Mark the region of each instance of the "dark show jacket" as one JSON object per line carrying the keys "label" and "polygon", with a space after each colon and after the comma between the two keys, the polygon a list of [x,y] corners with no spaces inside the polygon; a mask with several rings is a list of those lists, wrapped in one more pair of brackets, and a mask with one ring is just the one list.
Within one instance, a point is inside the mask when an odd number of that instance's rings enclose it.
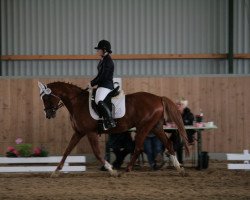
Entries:
{"label": "dark show jacket", "polygon": [[193,113],[191,111],[187,106],[186,108],[184,108],[182,115],[182,120],[183,118],[184,125],[193,125],[194,117]]}
{"label": "dark show jacket", "polygon": [[113,83],[114,65],[112,58],[111,59],[110,55],[107,55],[103,57],[103,58],[99,63],[97,67],[98,71],[98,73],[96,77],[91,81],[91,86],[93,87],[97,85],[98,87],[102,87],[107,88],[113,90],[114,88]]}
{"label": "dark show jacket", "polygon": [[[187,106],[186,108],[184,108],[182,115],[182,119],[185,126],[188,125],[193,125],[194,117],[193,113],[191,111]],[[174,149],[176,152],[178,147],[182,147],[181,140],[180,142],[179,134],[172,134],[170,138],[173,141]],[[188,139],[188,142],[191,143],[193,142],[193,134],[197,131],[190,129],[186,131]],[[175,133],[179,131],[177,130],[168,130],[167,132],[171,133]]]}

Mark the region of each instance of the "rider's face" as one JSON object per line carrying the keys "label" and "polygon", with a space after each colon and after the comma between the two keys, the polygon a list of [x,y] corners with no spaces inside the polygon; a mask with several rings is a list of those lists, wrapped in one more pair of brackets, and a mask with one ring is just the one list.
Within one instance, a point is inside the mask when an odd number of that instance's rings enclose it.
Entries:
{"label": "rider's face", "polygon": [[104,55],[104,51],[101,49],[97,49],[97,55],[99,56],[103,56]]}

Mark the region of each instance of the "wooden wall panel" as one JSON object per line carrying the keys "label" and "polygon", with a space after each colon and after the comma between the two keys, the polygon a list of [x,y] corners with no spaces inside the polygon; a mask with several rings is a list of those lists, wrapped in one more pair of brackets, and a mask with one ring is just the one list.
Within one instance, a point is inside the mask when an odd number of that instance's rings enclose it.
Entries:
{"label": "wooden wall panel", "polygon": [[[249,121],[250,106],[249,102],[250,98],[249,88],[250,82],[250,77],[160,77],[156,78],[123,78],[123,88],[127,94],[140,91],[147,91],[162,96],[166,96],[175,101],[178,97],[186,97],[189,101],[189,106],[195,115],[201,108],[204,113],[204,117],[206,121],[213,121],[219,126],[218,130],[204,132],[203,141],[203,149],[210,152],[242,152],[243,149],[250,149],[250,136],[249,132],[250,128],[250,119]],[[70,125],[68,111],[64,108],[59,110],[56,119],[46,120],[43,111],[43,106],[39,96],[39,91],[37,85],[37,79],[0,79],[0,109],[1,113],[0,118],[0,154],[4,154],[6,150],[7,146],[14,145],[16,137],[22,137],[25,142],[31,143],[35,146],[44,145],[53,154],[62,154],[73,132]],[[47,83],[59,80],[73,83],[84,88],[90,79],[84,78],[75,78],[73,79],[40,79],[38,80]],[[92,153],[90,146],[85,137],[72,153]],[[101,136],[99,140],[103,152],[104,150],[106,136]]]}
{"label": "wooden wall panel", "polygon": [[243,116],[244,124],[243,133],[244,133],[243,137],[244,139],[243,144],[243,148],[245,149],[249,149],[250,139],[249,134],[250,136],[250,125],[249,120],[250,108],[249,104],[250,100],[249,83],[249,80],[246,78],[244,78],[244,82],[242,86],[244,93],[243,105],[244,109],[244,114],[241,116]]}
{"label": "wooden wall panel", "polygon": [[[204,132],[203,141],[203,149],[212,152],[240,152],[244,149],[249,149],[250,147],[248,133],[250,121],[247,113],[249,113],[250,106],[246,105],[250,98],[247,86],[250,82],[250,77],[194,77],[186,78],[182,77],[178,78],[174,77],[167,77],[169,78],[139,78],[135,81],[132,79],[123,79],[123,84],[127,91],[138,91],[145,90],[148,88],[158,88],[153,93],[170,97],[173,101],[182,96],[189,100],[189,106],[194,114],[198,114],[201,108],[204,113],[204,117],[206,121],[214,121],[219,127],[219,129],[215,131],[210,131]],[[156,83],[152,79],[157,79]],[[148,84],[144,82],[148,80]],[[151,85],[146,87],[145,85]],[[153,91],[149,89],[148,91]]]}

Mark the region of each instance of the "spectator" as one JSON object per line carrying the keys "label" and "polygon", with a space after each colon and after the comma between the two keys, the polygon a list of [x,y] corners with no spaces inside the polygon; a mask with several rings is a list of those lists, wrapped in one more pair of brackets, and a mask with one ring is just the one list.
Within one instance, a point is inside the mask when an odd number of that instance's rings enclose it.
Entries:
{"label": "spectator", "polygon": [[[126,132],[114,134],[109,134],[107,143],[106,144],[105,154],[105,158],[109,163],[110,161],[110,150],[112,150],[115,155],[116,159],[115,160],[112,164],[114,169],[120,169],[122,164],[123,164],[125,157],[129,154],[133,153],[134,151],[134,141],[132,140],[131,133],[128,131]],[[104,165],[103,167],[102,165],[101,170],[105,170]]]}
{"label": "spectator", "polygon": [[[186,99],[182,98],[183,99],[178,100],[176,103],[178,107],[178,110],[181,112],[183,121],[184,123],[184,125],[193,125],[194,117],[193,113],[191,111],[187,106],[188,106],[188,101]],[[188,138],[188,140],[189,144],[193,144],[194,142],[194,135],[195,131],[193,130],[186,130]]]}
{"label": "spectator", "polygon": [[160,168],[162,166],[163,162],[163,156],[164,146],[162,142],[152,133],[149,133],[149,134],[146,138],[144,142],[144,152],[145,152],[147,156],[148,162],[152,170],[156,170]]}

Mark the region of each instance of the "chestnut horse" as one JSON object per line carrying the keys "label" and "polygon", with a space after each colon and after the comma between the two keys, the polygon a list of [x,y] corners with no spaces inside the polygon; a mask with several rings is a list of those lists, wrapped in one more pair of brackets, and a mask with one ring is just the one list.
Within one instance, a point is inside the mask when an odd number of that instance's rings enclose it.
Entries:
{"label": "chestnut horse", "polygon": [[[143,150],[143,144],[145,139],[149,132],[153,132],[163,143],[169,154],[174,165],[178,171],[182,173],[184,172],[179,163],[175,155],[171,141],[166,136],[163,129],[163,125],[166,119],[174,122],[177,126],[181,138],[184,144],[187,155],[189,153],[187,144],[187,137],[181,115],[176,106],[170,99],[145,92],[137,92],[139,93],[128,94],[125,99],[126,111],[125,116],[119,119],[116,119],[117,123],[117,127],[108,130],[108,134],[112,134],[124,132],[134,127],[136,128],[135,143],[135,151],[130,161],[127,166],[126,170],[131,171],[134,164],[139,155]],[[84,90],[75,85],[63,82],[54,82],[47,85],[39,83],[41,99],[43,100],[45,114],[48,119],[56,117],[56,111],[64,104],[70,114],[71,123],[74,133],[64,153],[61,161],[58,165],[53,175],[59,174],[59,170],[61,170],[67,157],[83,136],[87,135],[89,141],[95,156],[112,175],[114,172],[111,165],[105,160],[101,154],[98,142],[98,133],[97,129],[98,125],[97,121],[90,116],[89,109],[89,93],[86,89]]]}

